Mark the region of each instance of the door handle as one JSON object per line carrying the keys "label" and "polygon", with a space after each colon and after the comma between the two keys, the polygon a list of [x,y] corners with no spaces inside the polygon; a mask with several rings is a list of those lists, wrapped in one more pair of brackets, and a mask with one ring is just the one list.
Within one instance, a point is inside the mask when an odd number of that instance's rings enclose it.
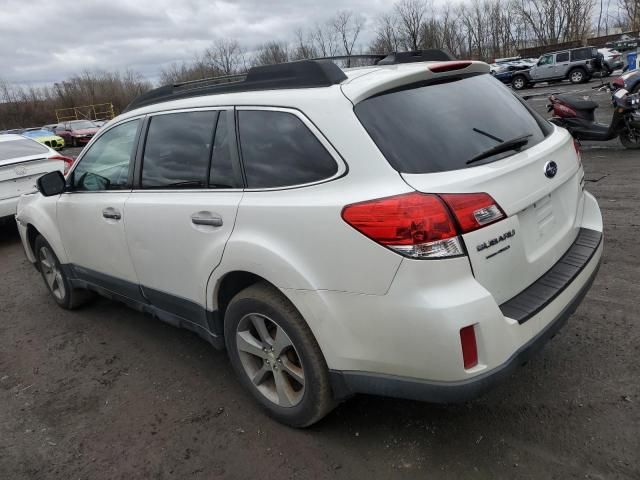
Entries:
{"label": "door handle", "polygon": [[122,219],[121,218],[121,213],[115,209],[111,207],[107,207],[109,208],[105,208],[102,212],[103,217],[107,219],[118,220]]}
{"label": "door handle", "polygon": [[213,215],[208,212],[199,212],[192,215],[191,220],[193,224],[198,225],[202,225],[215,227],[219,227],[223,225],[223,219],[219,216]]}

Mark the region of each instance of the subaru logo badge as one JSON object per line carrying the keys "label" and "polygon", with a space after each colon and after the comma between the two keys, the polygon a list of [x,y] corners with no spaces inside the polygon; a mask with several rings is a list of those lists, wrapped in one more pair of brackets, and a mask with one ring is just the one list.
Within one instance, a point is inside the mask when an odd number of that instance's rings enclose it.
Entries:
{"label": "subaru logo badge", "polygon": [[557,173],[558,168],[557,164],[553,161],[550,161],[545,164],[544,169],[545,176],[548,178],[554,178]]}

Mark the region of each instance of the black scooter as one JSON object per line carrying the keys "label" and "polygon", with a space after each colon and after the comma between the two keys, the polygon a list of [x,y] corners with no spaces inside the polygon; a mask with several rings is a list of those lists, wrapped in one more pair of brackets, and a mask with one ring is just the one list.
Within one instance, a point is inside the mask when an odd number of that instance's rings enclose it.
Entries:
{"label": "black scooter", "polygon": [[[548,112],[553,112],[553,117],[548,119],[553,123],[568,130],[576,140],[595,141],[607,141],[619,137],[623,146],[629,149],[640,149],[640,94],[630,94],[623,87],[614,91],[612,95],[612,101],[614,108],[614,114],[609,125],[602,124],[596,122],[594,113],[599,104],[593,101],[577,99],[568,95],[558,94],[552,94],[549,98]],[[611,86],[605,86],[595,88],[612,90]]]}

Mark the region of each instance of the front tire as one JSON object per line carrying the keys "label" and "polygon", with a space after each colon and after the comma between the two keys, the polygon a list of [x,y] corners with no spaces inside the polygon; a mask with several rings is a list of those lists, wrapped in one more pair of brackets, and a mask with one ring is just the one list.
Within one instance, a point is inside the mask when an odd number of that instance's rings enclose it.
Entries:
{"label": "front tire", "polygon": [[585,72],[584,70],[580,68],[575,68],[577,69],[572,70],[569,75],[569,79],[572,84],[579,84],[585,82],[587,77]]}
{"label": "front tire", "polygon": [[59,306],[66,309],[73,309],[77,308],[85,303],[93,297],[93,293],[83,289],[76,289],[72,287],[70,282],[57,257],[48,242],[39,234],[34,243],[34,251],[37,261],[39,270],[51,295]]}
{"label": "front tire", "polygon": [[321,351],[310,329],[296,308],[275,287],[262,282],[253,285],[238,293],[230,302],[225,314],[225,341],[230,361],[242,384],[266,410],[268,414],[280,422],[295,427],[306,427],[320,420],[333,409],[334,403],[327,366]]}
{"label": "front tire", "polygon": [[511,84],[513,89],[516,90],[521,90],[527,87],[527,82],[524,76],[519,75],[514,77],[513,76]]}

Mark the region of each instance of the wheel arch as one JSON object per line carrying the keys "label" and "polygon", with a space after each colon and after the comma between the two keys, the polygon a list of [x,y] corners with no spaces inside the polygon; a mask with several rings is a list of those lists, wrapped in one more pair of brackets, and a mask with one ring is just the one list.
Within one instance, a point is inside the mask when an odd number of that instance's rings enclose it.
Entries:
{"label": "wheel arch", "polygon": [[65,264],[69,262],[59,234],[54,225],[48,225],[46,221],[44,224],[37,224],[34,222],[28,222],[26,228],[26,242],[25,247],[28,247],[27,256],[31,262],[36,262],[37,258],[35,250],[35,240],[40,235],[48,242],[61,264]]}

